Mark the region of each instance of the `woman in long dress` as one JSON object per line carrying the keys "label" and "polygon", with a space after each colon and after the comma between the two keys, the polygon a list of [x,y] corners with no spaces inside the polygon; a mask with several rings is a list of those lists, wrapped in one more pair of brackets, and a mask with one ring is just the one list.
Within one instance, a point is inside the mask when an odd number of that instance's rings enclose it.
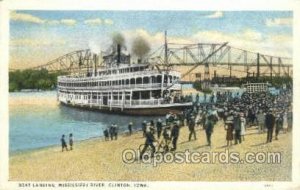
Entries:
{"label": "woman in long dress", "polygon": [[240,114],[241,128],[241,140],[243,140],[244,142],[245,138],[244,138],[246,131],[246,120],[243,113]]}
{"label": "woman in long dress", "polygon": [[287,112],[284,112],[283,119],[283,132],[286,133],[288,128],[287,114]]}
{"label": "woman in long dress", "polygon": [[226,134],[227,146],[232,145],[233,137],[233,133],[234,129],[233,124],[233,117],[231,113],[226,119],[224,129],[226,130]]}

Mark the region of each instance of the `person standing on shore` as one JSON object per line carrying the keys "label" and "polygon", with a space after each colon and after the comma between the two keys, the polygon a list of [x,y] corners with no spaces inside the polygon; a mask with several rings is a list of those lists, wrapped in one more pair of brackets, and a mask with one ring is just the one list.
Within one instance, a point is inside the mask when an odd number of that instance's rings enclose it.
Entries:
{"label": "person standing on shore", "polygon": [[65,135],[62,135],[61,139],[62,151],[63,152],[65,148],[67,152],[68,151],[67,144],[65,140]]}
{"label": "person standing on shore", "polygon": [[69,142],[70,150],[73,150],[73,144],[74,140],[73,135],[71,132],[69,135]]}
{"label": "person standing on shore", "polygon": [[146,136],[146,132],[147,122],[145,119],[142,124],[143,137],[145,137]]}
{"label": "person standing on shore", "polygon": [[246,120],[244,116],[244,114],[242,111],[240,114],[240,120],[241,124],[240,122],[241,130],[240,134],[241,136],[241,141],[245,141],[245,136],[244,138],[246,131]]}
{"label": "person standing on shore", "polygon": [[108,141],[109,139],[109,129],[107,128],[102,132],[104,133],[105,141]]}
{"label": "person standing on shore", "polygon": [[265,123],[264,120],[265,122],[265,116],[263,112],[261,111],[263,110],[259,110],[257,117],[258,132],[258,133],[262,133],[264,132],[264,128],[266,127],[264,127]]}
{"label": "person standing on shore", "polygon": [[211,146],[211,134],[212,136],[214,126],[213,115],[209,115],[206,120],[205,126],[205,130],[206,134],[207,142],[208,143],[207,146]]}
{"label": "person standing on shore", "polygon": [[288,119],[287,112],[284,112],[283,115],[283,133],[286,133],[288,129]]}
{"label": "person standing on shore", "polygon": [[191,141],[192,135],[194,136],[194,140],[198,139],[196,138],[195,125],[195,118],[193,115],[191,118],[191,122],[190,120],[188,127],[189,127],[190,134],[189,135],[189,141]]}
{"label": "person standing on shore", "polygon": [[235,132],[235,144],[241,143],[241,120],[237,112],[235,112],[234,117],[233,124]]}
{"label": "person standing on shore", "polygon": [[133,123],[131,121],[128,125],[129,134],[131,137],[132,133],[132,127]]}
{"label": "person standing on shore", "polygon": [[114,124],[114,134],[115,140],[117,140],[118,134],[118,128],[117,124]]}
{"label": "person standing on shore", "polygon": [[231,146],[232,145],[233,135],[233,129],[234,131],[233,124],[233,113],[234,112],[230,111],[229,115],[226,119],[224,127],[226,131],[226,134],[227,146]]}
{"label": "person standing on shore", "polygon": [[275,140],[278,140],[278,135],[280,131],[283,127],[283,119],[281,115],[279,114],[278,114],[275,121]]}
{"label": "person standing on shore", "polygon": [[114,134],[114,126],[112,124],[109,129],[109,132],[111,140],[113,140]]}
{"label": "person standing on shore", "polygon": [[175,151],[177,148],[177,141],[179,136],[179,132],[180,130],[179,126],[176,121],[174,122],[173,123],[173,127],[171,131],[171,135],[173,148],[172,147],[171,151]]}
{"label": "person standing on shore", "polygon": [[162,130],[162,123],[160,118],[159,118],[156,124],[157,131],[157,135],[158,139],[160,138]]}
{"label": "person standing on shore", "polygon": [[267,130],[267,139],[266,143],[271,143],[272,141],[273,132],[275,120],[274,114],[273,116],[271,108],[266,115],[265,119],[265,123]]}

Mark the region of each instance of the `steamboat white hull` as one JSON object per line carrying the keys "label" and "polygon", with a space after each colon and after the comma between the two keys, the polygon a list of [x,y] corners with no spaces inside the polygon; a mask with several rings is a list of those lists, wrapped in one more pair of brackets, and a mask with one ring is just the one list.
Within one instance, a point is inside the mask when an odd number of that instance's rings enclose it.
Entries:
{"label": "steamboat white hull", "polygon": [[184,110],[184,109],[189,108],[192,106],[192,102],[184,103],[174,103],[170,104],[166,103],[167,104],[154,105],[150,105],[144,106],[146,105],[126,106],[121,107],[117,106],[109,106],[94,104],[77,104],[73,102],[73,103],[69,101],[68,102],[60,101],[61,105],[68,106],[82,109],[91,110],[109,113],[113,113],[131,115],[136,115],[151,116],[158,115],[156,116],[165,115],[170,112],[178,114],[179,113]]}

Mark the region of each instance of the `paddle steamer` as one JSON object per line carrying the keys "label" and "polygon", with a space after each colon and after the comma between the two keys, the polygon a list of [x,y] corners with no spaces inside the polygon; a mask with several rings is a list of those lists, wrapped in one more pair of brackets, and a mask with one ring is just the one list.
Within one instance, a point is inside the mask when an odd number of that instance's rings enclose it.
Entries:
{"label": "paddle steamer", "polygon": [[[67,75],[58,77],[58,99],[60,103],[71,106],[83,108],[92,109],[109,112],[121,113],[135,115],[163,115],[169,112],[177,113],[186,108],[192,106],[191,100],[187,100],[182,94],[182,88],[180,82],[181,76],[179,72],[169,69],[160,69],[154,65],[144,62],[139,61],[133,65],[130,61],[130,55],[126,54],[121,51],[121,46],[117,45],[116,51],[108,55],[102,57],[104,67],[98,69],[94,68],[92,71],[88,71],[83,75]],[[98,58],[95,54],[94,58],[96,63]]]}

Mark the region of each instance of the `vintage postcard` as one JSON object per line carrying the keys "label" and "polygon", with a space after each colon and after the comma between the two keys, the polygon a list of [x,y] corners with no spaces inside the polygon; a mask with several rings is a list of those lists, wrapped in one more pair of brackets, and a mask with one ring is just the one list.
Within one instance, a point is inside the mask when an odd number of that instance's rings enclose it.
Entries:
{"label": "vintage postcard", "polygon": [[52,188],[75,189],[128,189],[213,188],[217,186],[226,189],[299,189],[299,146],[297,123],[298,104],[297,95],[299,85],[297,78],[297,45],[299,20],[298,1],[276,1],[267,5],[265,1],[244,4],[240,2],[236,4],[225,1],[221,3],[203,5],[199,2],[190,0],[184,3],[176,0],[172,6],[154,1],[136,2],[132,1],[118,2],[93,1],[89,2],[80,1],[69,6],[68,1],[52,2],[46,7],[45,2],[21,1],[1,1],[1,93],[4,97],[1,101],[1,189],[47,189]]}

